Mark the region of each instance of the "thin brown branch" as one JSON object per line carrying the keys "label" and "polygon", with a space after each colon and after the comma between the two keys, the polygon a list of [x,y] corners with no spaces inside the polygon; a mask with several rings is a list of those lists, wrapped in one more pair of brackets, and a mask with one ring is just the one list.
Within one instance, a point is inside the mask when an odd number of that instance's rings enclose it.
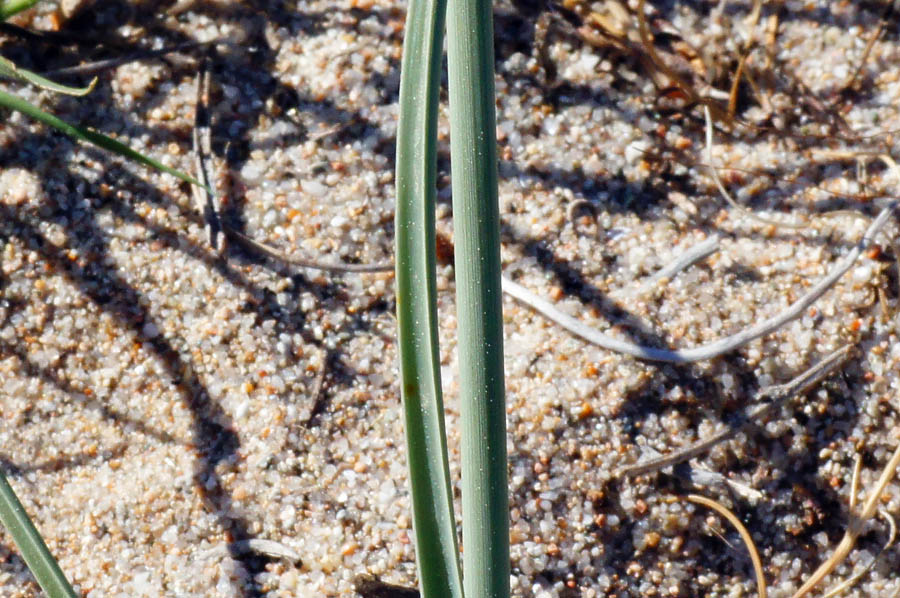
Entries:
{"label": "thin brown branch", "polygon": [[736,515],[724,506],[717,502],[703,496],[693,494],[685,496],[685,500],[710,508],[730,522],[737,530],[745,544],[748,550],[754,570],[757,581],[757,588],[758,598],[766,598],[767,594],[767,588],[761,560],[752,537],[747,529]]}
{"label": "thin brown branch", "polygon": [[840,564],[845,560],[855,545],[864,524],[874,514],[879,500],[887,485],[893,478],[900,463],[900,446],[898,446],[869,495],[859,515],[851,511],[849,524],[844,536],[832,555],[823,563],[797,591],[792,598],[801,598],[807,594],[814,588]]}
{"label": "thin brown branch", "polygon": [[701,441],[667,455],[650,459],[621,469],[614,475],[618,477],[633,477],[656,471],[691,459],[703,454],[722,442],[731,439],[748,426],[759,421],[791,399],[807,393],[846,362],[851,355],[852,345],[845,345],[786,383],[768,387],[760,391],[754,399],[752,403],[769,402],[754,407],[734,418],[727,429]]}
{"label": "thin brown branch", "polygon": [[338,273],[373,273],[391,271],[395,268],[393,263],[375,264],[337,264],[286,255],[267,245],[259,242],[232,227],[225,225],[224,232],[231,238],[237,241],[247,249],[288,265],[296,266]]}

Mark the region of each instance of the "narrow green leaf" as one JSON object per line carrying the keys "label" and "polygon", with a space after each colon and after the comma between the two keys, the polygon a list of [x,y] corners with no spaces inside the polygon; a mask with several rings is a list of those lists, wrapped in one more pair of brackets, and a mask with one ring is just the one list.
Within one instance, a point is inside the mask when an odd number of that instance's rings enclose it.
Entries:
{"label": "narrow green leaf", "polygon": [[59,93],[75,96],[84,96],[91,92],[94,88],[97,82],[97,77],[93,78],[89,85],[81,88],[66,86],[55,82],[42,76],[17,66],[16,64],[6,58],[0,57],[0,77],[5,77],[25,81],[42,88]]}
{"label": "narrow green leaf", "polygon": [[35,5],[40,0],[0,0],[0,20],[4,20]]}
{"label": "narrow green leaf", "polygon": [[400,85],[400,116],[397,139],[396,273],[398,329],[402,394],[419,579],[423,598],[463,598],[462,583],[459,565],[457,536],[450,483],[440,376],[437,328],[435,245],[435,219],[437,116],[446,0],[409,0]]}
{"label": "narrow green leaf", "polygon": [[0,91],[0,106],[19,111],[36,120],[57,130],[79,140],[90,143],[126,158],[172,175],[181,180],[208,190],[212,194],[213,190],[205,186],[194,178],[178,170],[169,167],[154,159],[134,150],[122,143],[107,136],[87,128],[72,125],[52,115],[13,95]]}
{"label": "narrow green leaf", "polygon": [[490,0],[449,0],[448,47],[452,175],[458,329],[461,430],[464,592],[470,598],[509,598],[509,531],[503,350],[503,330],[500,255],[500,230],[497,173],[492,6]]}
{"label": "narrow green leaf", "polygon": [[0,471],[0,522],[9,532],[29,568],[46,594],[51,598],[77,598],[77,596],[17,497],[2,471]]}

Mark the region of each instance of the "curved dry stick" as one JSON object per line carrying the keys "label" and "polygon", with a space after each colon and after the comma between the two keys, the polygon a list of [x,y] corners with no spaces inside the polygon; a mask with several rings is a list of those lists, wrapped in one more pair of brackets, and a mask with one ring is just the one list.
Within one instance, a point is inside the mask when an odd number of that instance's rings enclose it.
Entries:
{"label": "curved dry stick", "polygon": [[749,532],[737,516],[728,509],[719,503],[703,496],[691,494],[684,497],[690,501],[705,506],[715,511],[730,522],[738,531],[748,550],[753,566],[757,581],[758,598],[766,598],[767,594],[767,588],[761,561],[753,539]]}
{"label": "curved dry stick", "polygon": [[647,290],[655,285],[662,279],[670,279],[683,270],[713,254],[719,250],[719,244],[722,238],[722,234],[716,233],[704,240],[695,244],[670,263],[662,268],[651,276],[644,284],[642,290]]}
{"label": "curved dry stick", "polygon": [[[758,421],[793,397],[804,395],[846,361],[851,353],[853,345],[845,345],[786,383],[768,387],[760,391],[750,403],[754,404],[761,403],[734,418],[725,430],[672,453],[648,459],[620,469],[613,475],[616,477],[632,477],[645,474],[689,460],[706,452],[718,444],[734,437],[747,426]],[[767,398],[768,402],[762,403]]]}
{"label": "curved dry stick", "polygon": [[[784,324],[800,316],[804,310],[817,300],[851,268],[859,256],[874,240],[900,202],[894,201],[885,208],[871,224],[861,240],[837,266],[808,292],[782,312],[756,325],[729,336],[698,347],[678,350],[649,347],[616,339],[584,324],[575,318],[557,309],[553,304],[506,277],[502,277],[502,291],[582,339],[599,347],[649,361],[676,363],[687,363],[711,359],[737,349],[758,338],[774,332]],[[332,264],[287,256],[225,224],[223,228],[226,234],[236,239],[247,247],[269,257],[291,265],[335,272],[370,273],[389,271],[393,269],[393,263],[377,264]]]}
{"label": "curved dry stick", "polygon": [[[687,363],[711,359],[737,349],[758,338],[775,331],[785,323],[798,317],[848,271],[862,252],[872,243],[898,204],[895,200],[882,211],[866,231],[863,238],[837,266],[808,292],[782,312],[756,325],[729,336],[698,347],[679,350],[650,347],[616,339],[584,324],[575,318],[557,309],[553,304],[506,277],[502,277],[502,288],[504,292],[533,310],[584,340],[605,349],[650,361],[677,363]],[[287,256],[225,224],[224,231],[247,247],[269,257],[291,265],[335,272],[369,273],[389,271],[393,269],[393,263],[377,264],[332,264]]]}
{"label": "curved dry stick", "polygon": [[699,347],[677,350],[656,348],[639,345],[608,336],[557,309],[554,305],[507,278],[503,277],[503,291],[577,336],[599,347],[649,361],[676,363],[686,363],[712,359],[739,348],[756,339],[774,332],[784,324],[798,317],[844,275],[851,268],[858,257],[874,240],[900,202],[893,201],[883,210],[868,228],[861,241],[822,279],[804,295],[780,313],[742,331]]}
{"label": "curved dry stick", "polygon": [[228,225],[224,225],[223,230],[228,236],[232,237],[248,248],[276,260],[290,265],[340,273],[369,273],[388,272],[394,269],[394,262],[379,264],[345,264],[330,263],[289,256],[281,253],[269,246],[256,240]]}
{"label": "curved dry stick", "polygon": [[791,598],[801,598],[807,594],[838,566],[848,555],[854,546],[864,524],[874,513],[882,493],[895,474],[896,469],[900,466],[900,446],[898,446],[890,460],[884,469],[862,508],[862,512],[858,515],[851,513],[847,531],[832,555],[819,567]]}
{"label": "curved dry stick", "polygon": [[177,53],[196,48],[210,47],[221,42],[220,38],[206,42],[191,41],[156,50],[142,50],[123,56],[57,69],[42,72],[41,75],[46,77],[77,76],[95,75],[107,70],[132,62],[141,61],[161,57],[171,53]]}

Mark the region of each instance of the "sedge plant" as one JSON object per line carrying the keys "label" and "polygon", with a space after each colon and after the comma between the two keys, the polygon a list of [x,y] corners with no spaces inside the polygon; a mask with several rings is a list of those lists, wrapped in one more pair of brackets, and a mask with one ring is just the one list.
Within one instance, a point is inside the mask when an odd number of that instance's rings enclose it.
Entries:
{"label": "sedge plant", "polygon": [[[504,598],[509,595],[509,539],[499,226],[493,68],[493,33],[491,4],[488,0],[439,0],[409,0],[401,74],[397,161],[396,261],[398,326],[402,390],[419,581],[423,598]],[[445,21],[448,34],[449,91],[458,332],[461,430],[463,577],[461,573],[449,471],[441,387],[437,325],[435,247],[435,194],[438,96]]]}
{"label": "sedge plant", "polygon": [[[7,479],[4,473],[0,468],[0,522],[9,533],[35,578],[49,598],[73,598],[77,596]],[[121,142],[88,128],[71,124],[47,112],[16,95],[0,89],[0,107],[22,113],[34,120],[59,131],[77,140],[95,145],[127,159],[168,173],[186,182],[211,190],[189,175],[169,167],[154,159],[134,150]],[[0,79],[14,80],[30,84],[52,92],[76,96],[85,96],[93,90],[96,78],[88,86],[79,88],[62,85],[20,67],[0,56]],[[38,0],[2,0],[0,4],[0,22],[36,4]]]}

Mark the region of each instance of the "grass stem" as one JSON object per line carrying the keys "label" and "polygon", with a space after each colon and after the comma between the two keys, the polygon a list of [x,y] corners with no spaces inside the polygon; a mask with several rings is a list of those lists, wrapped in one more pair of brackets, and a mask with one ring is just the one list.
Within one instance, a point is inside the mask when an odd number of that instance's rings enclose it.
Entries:
{"label": "grass stem", "polygon": [[8,530],[27,565],[46,594],[51,598],[73,598],[77,596],[14,492],[5,475],[0,470],[0,522]]}
{"label": "grass stem", "polygon": [[503,363],[503,334],[499,211],[497,173],[492,6],[489,0],[449,0],[448,49],[452,174],[460,377],[462,451],[463,563],[465,594],[472,598],[507,598],[509,594],[509,538],[505,407]]}
{"label": "grass stem", "polygon": [[441,389],[437,327],[435,219],[437,120],[443,35],[446,9],[445,0],[409,0],[400,82],[400,119],[397,134],[396,272],[398,336],[400,357],[401,390],[405,419],[405,430],[420,589],[424,598],[462,598],[462,579],[459,567],[457,532],[452,502]]}

